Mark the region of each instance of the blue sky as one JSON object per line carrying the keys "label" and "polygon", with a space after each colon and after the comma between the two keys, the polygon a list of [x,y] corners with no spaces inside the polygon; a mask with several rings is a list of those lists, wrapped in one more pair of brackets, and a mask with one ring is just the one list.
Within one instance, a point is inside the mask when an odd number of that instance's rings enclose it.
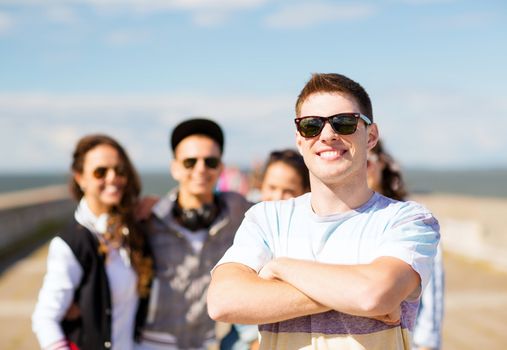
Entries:
{"label": "blue sky", "polygon": [[388,148],[404,167],[434,168],[438,169],[507,167],[507,3],[502,1],[427,0],[339,1],[259,0],[0,0],[0,172],[67,170],[73,146],[80,136],[92,132],[105,132],[121,140],[141,170],[166,169],[171,156],[167,145],[169,130],[188,116],[209,116],[222,124],[226,132],[225,158],[228,163],[247,166],[255,160],[262,160],[270,150],[294,146],[293,106],[299,91],[313,72],[338,72],[357,80],[366,88],[372,98],[375,117]]}

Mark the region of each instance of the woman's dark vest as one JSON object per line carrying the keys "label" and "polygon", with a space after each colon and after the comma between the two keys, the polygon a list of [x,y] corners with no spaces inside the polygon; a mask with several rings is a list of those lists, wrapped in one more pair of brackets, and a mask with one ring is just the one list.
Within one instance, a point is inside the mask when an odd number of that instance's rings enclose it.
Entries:
{"label": "woman's dark vest", "polygon": [[[112,309],[109,285],[104,262],[104,256],[98,254],[98,240],[95,235],[73,219],[59,237],[66,242],[79,262],[83,270],[83,277],[74,295],[74,302],[80,308],[80,317],[76,320],[63,320],[61,324],[67,338],[78,346],[80,350],[108,350],[112,347],[111,335]],[[146,318],[149,300],[148,296],[140,298],[135,323],[135,332],[131,336],[138,340]],[[151,257],[152,255],[149,245],[145,242],[143,246],[143,257]],[[149,284],[151,287],[151,278]]]}
{"label": "woman's dark vest", "polygon": [[83,277],[74,295],[74,303],[78,305],[80,310],[80,318],[71,321],[63,320],[62,327],[68,339],[76,344],[80,350],[107,350],[111,348],[111,323],[112,311],[110,291],[104,263],[104,257],[98,253],[98,240],[89,230],[73,220],[60,236],[68,245],[79,262],[83,270]]}

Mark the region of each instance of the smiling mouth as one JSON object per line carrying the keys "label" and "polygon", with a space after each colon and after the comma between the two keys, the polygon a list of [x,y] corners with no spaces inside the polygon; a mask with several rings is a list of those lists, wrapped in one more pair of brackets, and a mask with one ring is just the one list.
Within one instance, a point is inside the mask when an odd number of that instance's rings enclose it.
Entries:
{"label": "smiling mouth", "polygon": [[346,150],[331,150],[333,151],[328,151],[318,152],[317,155],[321,158],[327,160],[335,160],[342,157],[348,151]]}
{"label": "smiling mouth", "polygon": [[105,187],[103,191],[104,193],[110,195],[114,195],[120,193],[122,189],[121,187],[112,185],[109,185]]}

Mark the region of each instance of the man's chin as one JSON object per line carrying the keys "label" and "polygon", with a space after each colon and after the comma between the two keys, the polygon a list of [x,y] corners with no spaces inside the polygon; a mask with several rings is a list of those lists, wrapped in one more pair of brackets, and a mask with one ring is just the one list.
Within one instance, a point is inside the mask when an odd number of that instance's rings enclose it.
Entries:
{"label": "man's chin", "polygon": [[214,192],[213,189],[215,188],[211,187],[211,188],[207,186],[196,186],[192,188],[193,189],[189,192],[193,195],[198,197],[200,196],[204,196],[212,194]]}
{"label": "man's chin", "polygon": [[102,195],[101,200],[104,204],[111,206],[113,206],[117,205],[121,202],[122,196],[121,194],[113,195]]}

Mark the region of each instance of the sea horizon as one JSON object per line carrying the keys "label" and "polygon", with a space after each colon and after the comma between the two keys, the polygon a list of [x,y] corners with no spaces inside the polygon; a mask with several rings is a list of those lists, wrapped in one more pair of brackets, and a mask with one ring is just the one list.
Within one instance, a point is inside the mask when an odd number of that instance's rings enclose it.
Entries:
{"label": "sea horizon", "polygon": [[[409,193],[444,193],[486,197],[507,198],[507,169],[497,168],[498,169],[463,170],[404,169],[404,179]],[[61,173],[49,172],[33,173],[23,172],[0,174],[0,194],[53,185],[64,185],[68,183],[69,175]],[[167,170],[147,170],[140,172],[143,188],[143,194],[151,194],[162,195],[175,186],[175,182],[171,177]],[[245,174],[250,170],[243,170]]]}

